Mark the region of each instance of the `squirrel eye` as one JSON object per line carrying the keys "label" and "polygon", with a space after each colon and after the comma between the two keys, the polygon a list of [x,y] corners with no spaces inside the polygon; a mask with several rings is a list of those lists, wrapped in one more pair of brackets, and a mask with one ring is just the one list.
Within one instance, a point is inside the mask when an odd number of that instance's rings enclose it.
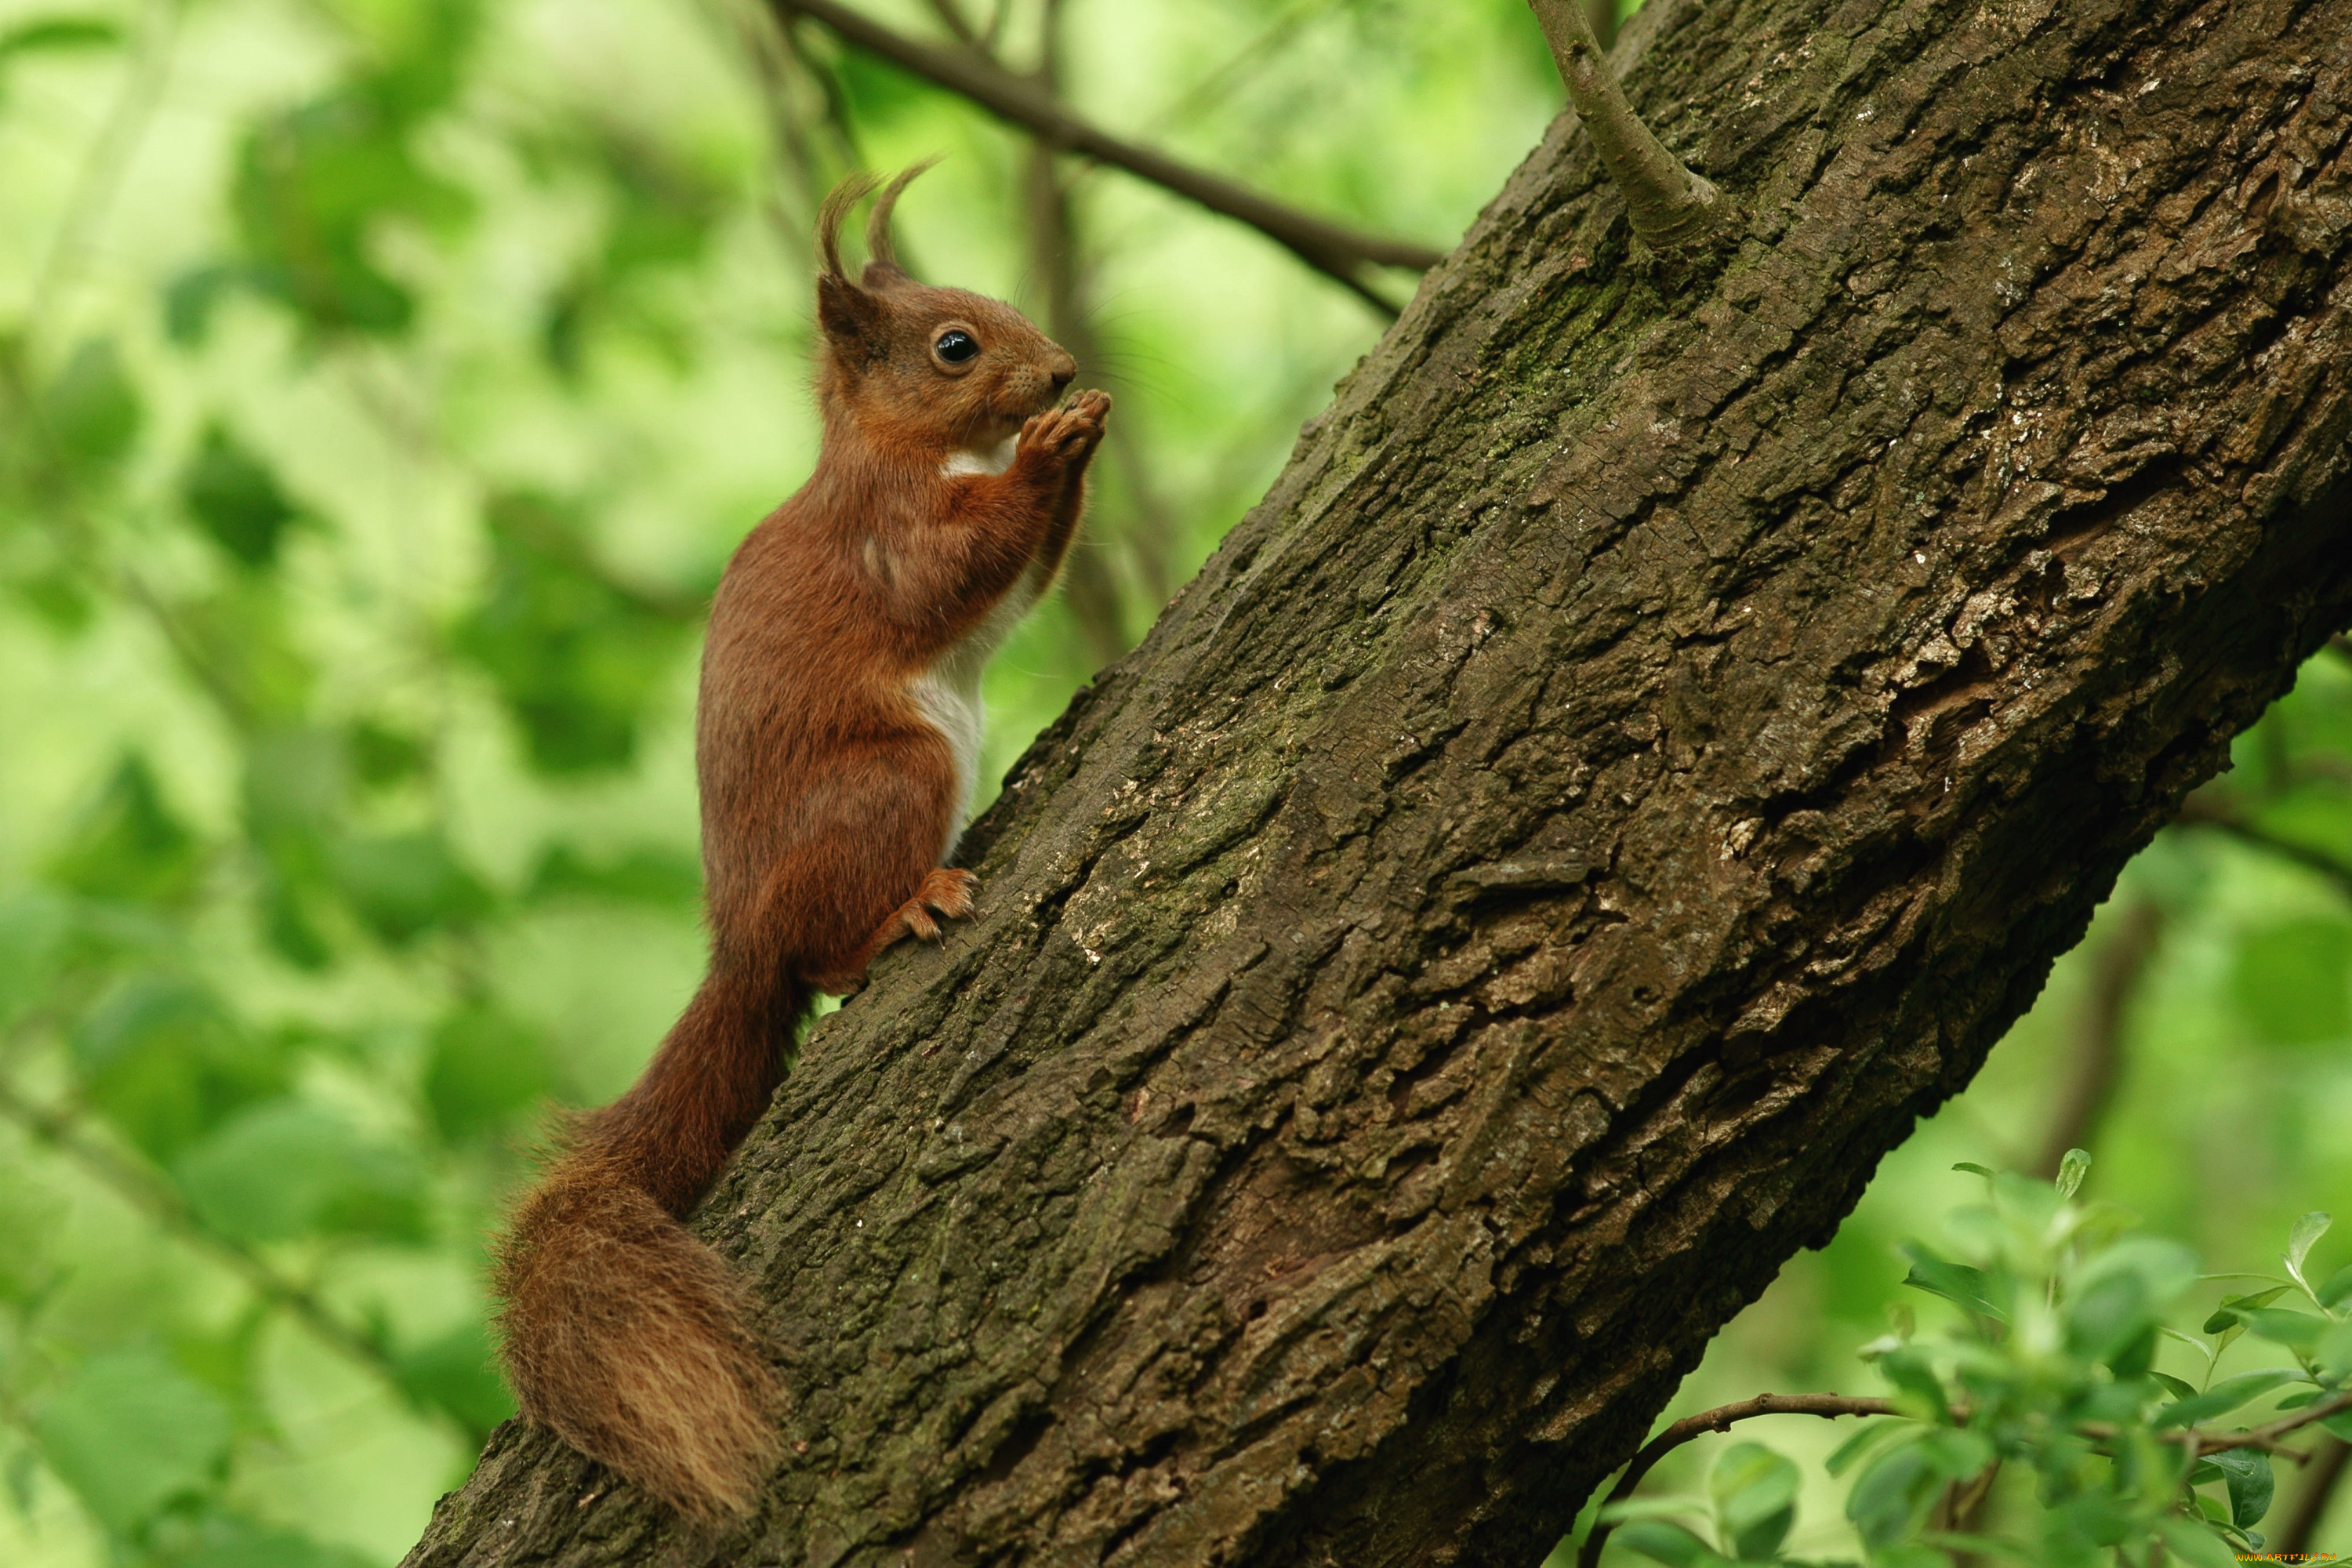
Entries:
{"label": "squirrel eye", "polygon": [[941,334],[934,342],[934,352],[940,360],[950,363],[961,363],[969,361],[980,353],[980,345],[972,335],[961,330],[950,330]]}

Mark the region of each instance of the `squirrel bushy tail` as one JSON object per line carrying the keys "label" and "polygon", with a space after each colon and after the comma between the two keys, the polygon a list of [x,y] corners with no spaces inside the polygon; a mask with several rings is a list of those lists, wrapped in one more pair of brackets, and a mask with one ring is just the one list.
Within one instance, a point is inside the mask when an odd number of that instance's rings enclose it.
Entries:
{"label": "squirrel bushy tail", "polygon": [[781,1074],[782,1052],[811,999],[804,984],[782,978],[780,966],[730,964],[719,960],[635,1087],[612,1105],[581,1119],[563,1154],[518,1207],[494,1259],[502,1359],[524,1415],[684,1513],[709,1520],[747,1512],[778,1457],[779,1390],[752,1327],[751,1300],[742,1282],[680,1223],[765,1107]]}

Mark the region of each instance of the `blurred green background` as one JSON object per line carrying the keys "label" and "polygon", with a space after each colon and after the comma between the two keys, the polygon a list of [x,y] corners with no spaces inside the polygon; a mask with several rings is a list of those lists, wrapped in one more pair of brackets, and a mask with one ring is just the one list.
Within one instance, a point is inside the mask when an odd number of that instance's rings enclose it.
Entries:
{"label": "blurred green background", "polygon": [[[902,205],[901,251],[919,274],[1010,297],[1066,338],[1120,401],[1092,524],[1064,594],[1032,620],[991,671],[991,779],[1097,667],[1127,647],[1280,467],[1299,426],[1386,324],[1381,310],[1255,234],[1119,174],[1053,159],[956,99],[746,0],[0,0],[0,1563],[283,1568],[395,1563],[509,1403],[487,1362],[480,1245],[544,1105],[601,1101],[626,1084],[699,974],[690,709],[700,609],[733,543],[808,470],[808,215],[841,173],[949,154]],[[1676,1408],[1801,1387],[1874,1392],[1851,1358],[1896,1294],[1895,1244],[1953,1200],[1951,1160],[2032,1165],[2054,1136],[2095,1149],[2094,1189],[2198,1244],[2213,1268],[2262,1266],[2294,1213],[2352,1203],[2352,663],[2330,652],[2241,749],[2241,767],[2149,853],[1979,1084],[1885,1165],[1858,1215],[1725,1333]],[[1544,131],[1559,89],[1520,0],[965,0],[976,42],[1108,126],[1352,226],[1446,247]],[[937,0],[860,0],[866,14],[936,42],[954,41]],[[1806,1453],[1835,1432],[1757,1433]]]}

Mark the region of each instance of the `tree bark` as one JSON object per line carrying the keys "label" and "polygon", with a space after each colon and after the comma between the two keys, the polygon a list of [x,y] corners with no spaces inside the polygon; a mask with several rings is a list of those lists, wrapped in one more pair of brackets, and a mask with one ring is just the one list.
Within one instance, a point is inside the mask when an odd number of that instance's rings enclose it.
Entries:
{"label": "tree bark", "polygon": [[1653,1],[1620,47],[1636,107],[1748,216],[1733,251],[1672,275],[1630,253],[1622,207],[1571,122],[1556,124],[1149,639],[1042,736],[965,844],[984,884],[979,914],[936,949],[894,952],[867,992],[823,1023],[697,1223],[758,1284],[792,1401],[789,1460],[747,1529],[698,1537],[538,1430],[503,1427],[411,1563],[1531,1565],[1643,1432],[1712,1333],[1800,1247],[1822,1243],[1913,1120],[1963,1086],[2137,850],[2352,609],[2346,441],[2352,426],[2352,10],[2341,0]]}

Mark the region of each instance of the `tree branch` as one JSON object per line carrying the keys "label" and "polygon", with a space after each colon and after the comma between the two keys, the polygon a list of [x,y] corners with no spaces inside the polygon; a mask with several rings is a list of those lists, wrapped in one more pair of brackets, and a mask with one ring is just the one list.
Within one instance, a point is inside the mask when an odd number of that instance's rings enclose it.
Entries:
{"label": "tree branch", "polygon": [[2315,1451],[2315,1465],[2309,1469],[2287,1521],[2270,1548],[2277,1557],[2290,1561],[2309,1553],[2315,1542],[2317,1529],[2325,1520],[2336,1488],[2346,1471],[2347,1458],[2352,1458],[2352,1446],[2330,1434]]}
{"label": "tree branch", "polygon": [[1635,112],[1610,70],[1582,0],[1529,0],[1572,104],[1611,177],[1625,199],[1627,218],[1636,235],[1654,251],[1682,250],[1712,237],[1731,210],[1714,185],[1694,173],[1660,142]]}
{"label": "tree branch", "polygon": [[2248,818],[2225,797],[2210,789],[2190,796],[2183,805],[2176,820],[2180,826],[2210,826],[2252,847],[2313,872],[2334,884],[2347,898],[2352,898],[2352,866],[2315,847],[2274,833]]}
{"label": "tree branch", "polygon": [[1253,226],[1391,315],[1397,310],[1367,282],[1370,267],[1390,267],[1425,270],[1442,259],[1444,252],[1414,243],[1357,231],[1297,210],[1220,175],[1192,167],[1149,147],[1112,135],[1083,119],[1035,84],[980,56],[912,39],[834,0],[769,0],[781,18],[807,16],[845,41],[961,97],[1060,148],[1122,169],[1221,215]]}
{"label": "tree branch", "polygon": [[[1888,1400],[1827,1394],[1790,1395],[1767,1394],[1684,1418],[1671,1425],[1637,1452],[1607,1498],[1603,1507],[1626,1500],[1654,1467],[1672,1451],[1701,1436],[1727,1431],[1734,1423],[1762,1415],[1801,1415],[1824,1417],[1890,1415],[1898,1413]],[[1577,1568],[1597,1568],[1606,1540],[1615,1526],[1606,1521],[1597,1520],[1577,1555]]]}
{"label": "tree branch", "polygon": [[[1629,267],[1622,210],[1585,136],[1549,137],[1446,261],[1444,310],[1415,310],[1348,378],[1274,485],[1153,629],[1029,751],[958,851],[986,890],[941,943],[886,953],[864,993],[813,1027],[773,1100],[690,1223],[746,1280],[775,1350],[787,1452],[753,1525],[707,1542],[627,1487],[574,1508],[593,1473],[545,1430],[508,1426],[415,1554],[415,1568],[530,1558],[586,1568],[682,1553],[703,1564],[1106,1562],[1139,1568],[1536,1562],[1632,1453],[1704,1344],[1796,1250],[1831,1236],[1884,1153],[1970,1079],[2137,854],[2352,610],[2350,231],[2273,207],[2294,243],[2249,245],[2242,193],[2343,99],[2342,30],[2327,9],[2262,0],[2185,30],[2149,0],[2021,37],[2001,17],[1870,0],[1850,20],[1872,43],[1747,87],[1778,46],[1820,22],[1806,0],[1757,0],[1647,23],[1644,75],[1718,119],[1745,166],[1819,173],[1774,201],[1749,258],[1669,294]],[[1981,428],[2009,416],[2023,363],[2050,455],[2005,489],[1987,474]],[[2158,420],[2200,464],[2114,488],[2140,449],[2102,445]],[[2168,150],[2109,201],[2012,200],[2028,168],[2039,192],[2106,190],[2120,144]],[[1972,638],[1964,680],[1919,654],[1937,627]]]}
{"label": "tree branch", "polygon": [[2055,1179],[2068,1150],[2090,1147],[2097,1126],[2112,1099],[2121,1068],[2124,1029],[2131,999],[2147,971],[2163,928],[2163,910],[2153,902],[2142,899],[2125,910],[2095,959],[2090,991],[2064,1089],[2032,1170],[2044,1179]]}

